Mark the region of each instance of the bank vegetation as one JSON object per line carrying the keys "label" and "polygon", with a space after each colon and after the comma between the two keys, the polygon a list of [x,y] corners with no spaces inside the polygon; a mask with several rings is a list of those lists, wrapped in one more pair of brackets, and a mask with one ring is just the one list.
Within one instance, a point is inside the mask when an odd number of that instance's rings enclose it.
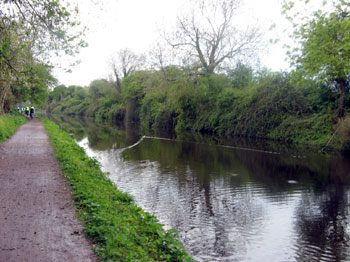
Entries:
{"label": "bank vegetation", "polygon": [[[240,64],[229,74],[213,74],[209,78],[201,76],[188,77],[185,70],[172,67],[157,71],[137,71],[123,79],[120,92],[114,82],[102,79],[93,81],[88,87],[72,86],[58,86],[50,93],[47,111],[54,114],[62,114],[93,117],[99,120],[140,122],[143,128],[155,131],[159,129],[176,130],[177,133],[186,132],[200,132],[223,136],[238,136],[278,140],[296,143],[308,143],[321,146],[325,146],[337,129],[337,133],[328,145],[334,148],[348,149],[348,130],[349,122],[348,118],[338,119],[336,116],[338,108],[337,102],[339,94],[332,89],[326,88],[315,81],[299,84],[293,80],[296,76],[290,73],[263,71],[256,72],[249,66]],[[344,107],[347,115],[350,104],[350,98],[348,94],[344,101]]]}

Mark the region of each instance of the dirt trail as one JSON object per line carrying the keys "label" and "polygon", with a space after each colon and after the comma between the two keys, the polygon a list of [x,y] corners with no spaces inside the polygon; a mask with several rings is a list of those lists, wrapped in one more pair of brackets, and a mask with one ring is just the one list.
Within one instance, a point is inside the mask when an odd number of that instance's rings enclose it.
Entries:
{"label": "dirt trail", "polygon": [[0,261],[46,261],[68,261],[73,262],[98,261],[83,233],[83,227],[77,220],[69,188],[65,183],[42,123],[39,119],[33,119],[19,128],[13,137],[4,143],[0,143]]}

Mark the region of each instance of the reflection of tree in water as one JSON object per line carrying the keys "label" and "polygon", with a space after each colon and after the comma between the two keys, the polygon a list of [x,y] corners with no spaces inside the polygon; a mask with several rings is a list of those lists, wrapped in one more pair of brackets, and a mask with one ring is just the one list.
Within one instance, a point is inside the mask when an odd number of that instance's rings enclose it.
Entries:
{"label": "reflection of tree in water", "polygon": [[248,191],[241,191],[233,192],[229,187],[230,181],[224,178],[220,178],[215,180],[211,179],[198,181],[190,181],[184,185],[180,190],[187,195],[185,204],[187,211],[185,215],[188,216],[188,223],[183,224],[181,229],[182,233],[181,236],[189,250],[191,254],[196,255],[201,254],[203,259],[207,255],[216,257],[220,261],[232,261],[233,256],[239,261],[239,256],[243,257],[246,252],[246,245],[251,236],[259,234],[262,224],[264,214],[262,206],[254,200],[253,193]]}
{"label": "reflection of tree in water", "polygon": [[[256,192],[252,192],[251,182],[259,188],[259,194],[267,197],[268,201],[283,201],[289,198],[292,191],[301,192],[303,199],[307,198],[308,190],[313,187],[323,187],[330,184],[349,184],[349,178],[346,174],[349,169],[346,161],[342,161],[338,158],[328,158],[313,156],[306,158],[296,158],[289,155],[283,156],[228,149],[200,144],[146,139],[133,150],[124,153],[125,160],[151,161],[157,163],[157,173],[164,174],[165,178],[172,175],[179,187],[177,195],[187,195],[178,206],[172,196],[160,196],[155,197],[171,204],[171,227],[178,228],[181,232],[181,237],[192,254],[214,254],[221,259],[236,257],[244,257],[245,249],[245,244],[252,236],[256,237],[260,233],[265,214],[261,203],[257,202]],[[319,212],[327,214],[321,221],[312,221],[313,216],[301,215],[312,207],[318,205],[317,199],[309,199],[310,204],[298,213],[301,220],[310,223],[310,234],[317,225],[325,230],[331,230],[321,223],[333,212],[338,220],[334,232],[343,230],[341,222],[347,214],[331,209],[344,210],[345,204],[341,202],[341,190],[326,196],[333,199],[325,203]],[[319,249],[323,243],[314,242],[315,249]],[[287,180],[296,180],[299,184],[289,184]],[[340,233],[336,233],[341,240],[347,237]],[[162,190],[157,190],[155,194],[161,194]],[[331,206],[334,201],[340,205]],[[333,170],[335,165],[338,170]]]}
{"label": "reflection of tree in water", "polygon": [[302,200],[296,214],[296,229],[298,233],[297,245],[298,245],[297,255],[298,261],[320,261],[328,258],[331,261],[345,261],[350,259],[349,247],[347,243],[350,239],[349,231],[347,229],[349,221],[347,218],[349,214],[348,199],[345,187],[341,185],[333,185],[326,189],[323,193],[319,194],[312,193],[307,195],[303,195]]}
{"label": "reflection of tree in water", "polygon": [[84,126],[84,120],[78,117],[71,117],[63,115],[48,115],[47,117],[52,121],[59,125],[61,129],[73,135],[74,139],[81,141],[85,136],[86,138],[86,132]]}
{"label": "reflection of tree in water", "polygon": [[138,125],[134,123],[126,122],[125,125],[125,135],[126,145],[131,145],[136,143],[140,138],[140,134],[139,127]]}
{"label": "reflection of tree in water", "polygon": [[[290,191],[301,189],[301,195],[302,199],[296,213],[297,246],[296,255],[296,261],[350,261],[350,249],[348,243],[350,239],[350,233],[348,227],[350,220],[348,219],[349,211],[349,190],[346,185],[350,184],[349,169],[350,171],[349,162],[346,157],[338,156],[312,156],[311,158],[301,159],[284,156],[277,156],[269,157],[256,154],[248,154],[243,152],[239,156],[241,160],[254,176],[254,180],[263,184],[267,194],[273,195],[281,191],[278,201],[284,197],[288,197]],[[285,182],[288,180],[296,180],[298,184],[289,184]]]}
{"label": "reflection of tree in water", "polygon": [[59,116],[51,115],[49,118],[56,123],[65,131],[72,134],[75,139],[79,141],[83,139],[84,137],[88,136],[89,146],[92,148],[98,150],[108,150],[114,147],[117,148],[122,148],[130,145],[136,142],[139,138],[138,127],[132,126],[129,124],[124,127],[123,125],[117,125],[105,122],[96,122],[89,118],[85,118],[64,116]]}
{"label": "reflection of tree in water", "polygon": [[[143,186],[152,178],[152,187],[145,186],[143,197],[147,198],[146,203],[154,202],[151,206],[159,218],[164,217],[170,227],[180,230],[180,235],[191,254],[196,255],[201,254],[203,260],[207,254],[212,262],[213,253],[221,261],[232,261],[232,256],[243,255],[245,251],[245,247],[249,237],[258,233],[261,227],[263,212],[261,204],[255,201],[253,192],[248,189],[235,192],[231,188],[233,183],[237,185],[241,184],[246,174],[244,167],[238,162],[232,152],[226,151],[214,146],[210,148],[206,145],[149,139],[145,139],[141,144],[130,150],[123,152],[124,159],[128,161],[133,160],[142,163],[158,163],[154,166],[158,171],[154,171],[150,178],[145,175],[145,181],[138,186]],[[164,194],[164,188],[171,185],[176,185],[174,189],[169,187],[168,192]],[[241,177],[232,177],[231,173],[239,173]],[[169,179],[174,182],[168,184]],[[167,217],[163,214],[168,211]],[[180,195],[181,199],[177,199]]]}
{"label": "reflection of tree in water", "polygon": [[344,158],[337,161],[332,162],[330,171],[332,175],[327,184],[320,184],[308,193],[304,193],[298,209],[296,213],[296,229],[298,233],[297,244],[298,248],[297,255],[297,261],[350,261],[350,251],[349,244],[350,236],[349,225],[350,221],[349,216],[350,212],[349,205],[349,188],[346,184],[348,177],[349,164]]}

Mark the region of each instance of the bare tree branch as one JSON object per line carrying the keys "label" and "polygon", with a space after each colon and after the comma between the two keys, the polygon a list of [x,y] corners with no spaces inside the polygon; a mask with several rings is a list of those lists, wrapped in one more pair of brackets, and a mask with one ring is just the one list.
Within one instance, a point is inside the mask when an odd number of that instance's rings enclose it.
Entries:
{"label": "bare tree branch", "polygon": [[245,52],[250,52],[257,48],[260,42],[262,35],[260,31],[256,28],[248,29],[244,31],[234,26],[233,21],[241,0],[215,0],[210,2],[201,0],[195,0],[195,5],[194,10],[201,10],[196,12],[192,11],[189,15],[178,17],[178,23],[177,30],[172,38],[165,39],[172,47],[179,50],[178,53],[184,57],[190,55],[195,57],[201,66],[200,69],[202,73],[209,75],[213,73],[225,61],[231,61],[245,55]]}
{"label": "bare tree branch", "polygon": [[129,49],[126,48],[119,51],[117,53],[116,57],[111,58],[110,63],[110,65],[112,69],[116,79],[116,84],[119,91],[121,91],[121,80],[142,67],[145,63],[145,58],[143,55],[139,55],[135,53]]}

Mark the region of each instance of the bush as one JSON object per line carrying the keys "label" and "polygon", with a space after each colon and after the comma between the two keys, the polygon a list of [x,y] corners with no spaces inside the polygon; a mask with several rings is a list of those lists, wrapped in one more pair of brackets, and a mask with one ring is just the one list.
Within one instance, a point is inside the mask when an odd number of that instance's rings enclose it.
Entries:
{"label": "bush", "polygon": [[282,123],[268,134],[267,137],[271,139],[297,143],[304,143],[313,144],[321,146],[325,146],[332,133],[332,115],[314,114],[301,117],[295,116],[290,116],[284,119]]}
{"label": "bush", "polygon": [[346,153],[350,153],[350,117],[348,116],[343,119],[340,119],[336,126],[336,131],[335,129],[333,141],[330,141],[330,145],[333,147],[338,149]]}

